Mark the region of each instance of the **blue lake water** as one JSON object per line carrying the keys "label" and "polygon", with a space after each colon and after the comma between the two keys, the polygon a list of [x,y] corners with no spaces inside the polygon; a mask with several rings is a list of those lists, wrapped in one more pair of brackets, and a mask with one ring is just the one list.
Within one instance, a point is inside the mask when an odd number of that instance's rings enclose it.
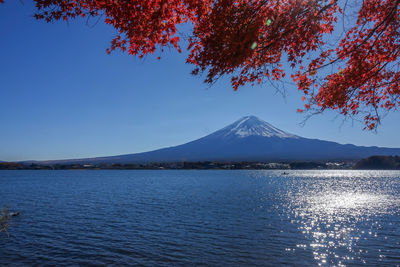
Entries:
{"label": "blue lake water", "polygon": [[13,218],[9,229],[10,237],[0,232],[0,265],[89,265],[202,266],[246,266],[250,265],[269,266],[285,265],[308,266],[360,266],[400,266],[400,171],[290,171],[288,175],[282,175],[282,171],[113,171],[0,171],[0,206],[8,206],[21,212],[20,216]]}

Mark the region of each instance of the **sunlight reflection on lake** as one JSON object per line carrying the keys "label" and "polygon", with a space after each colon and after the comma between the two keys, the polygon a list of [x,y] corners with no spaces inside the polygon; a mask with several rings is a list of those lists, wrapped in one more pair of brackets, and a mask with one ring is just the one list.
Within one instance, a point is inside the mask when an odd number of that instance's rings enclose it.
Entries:
{"label": "sunlight reflection on lake", "polygon": [[[376,216],[394,215],[398,211],[399,201],[390,191],[396,186],[389,179],[384,182],[374,179],[374,173],[341,171],[333,171],[331,172],[321,172],[294,174],[294,176],[301,177],[305,175],[312,176],[305,182],[301,181],[299,187],[287,192],[287,196],[289,200],[288,207],[295,215],[292,223],[298,224],[298,228],[310,242],[297,244],[297,249],[312,249],[314,258],[319,265],[328,265],[347,266],[343,262],[365,263],[364,254],[368,254],[368,250],[363,248],[363,241],[373,238],[386,240],[387,236],[377,236],[381,226],[381,221],[377,220]],[[384,252],[379,249],[381,259],[385,257]]]}

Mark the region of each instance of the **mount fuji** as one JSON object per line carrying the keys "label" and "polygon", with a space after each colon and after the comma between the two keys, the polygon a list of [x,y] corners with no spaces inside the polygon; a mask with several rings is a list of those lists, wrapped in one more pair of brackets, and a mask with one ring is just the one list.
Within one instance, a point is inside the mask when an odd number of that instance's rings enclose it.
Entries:
{"label": "mount fuji", "polygon": [[348,144],[344,145],[335,142],[304,138],[281,130],[262,120],[254,116],[246,116],[229,125],[224,128],[204,137],[188,143],[176,146],[156,150],[148,152],[115,156],[68,160],[63,160],[40,162],[49,164],[92,163],[141,163],[162,162],[203,161],[287,161],[310,160],[326,161],[331,160],[353,160],[368,157],[374,155],[400,155],[400,148],[365,147]]}

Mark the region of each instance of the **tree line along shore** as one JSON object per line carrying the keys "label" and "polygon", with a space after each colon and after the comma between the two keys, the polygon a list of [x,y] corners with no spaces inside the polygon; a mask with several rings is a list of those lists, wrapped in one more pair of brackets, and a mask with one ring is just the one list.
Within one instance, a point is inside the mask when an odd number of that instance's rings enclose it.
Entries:
{"label": "tree line along shore", "polygon": [[159,170],[168,169],[172,170],[185,169],[206,169],[229,170],[251,169],[256,170],[266,170],[281,169],[283,170],[296,169],[357,169],[400,170],[400,156],[373,156],[368,158],[357,161],[346,161],[328,162],[306,161],[284,162],[233,162],[211,161],[187,162],[157,163],[135,164],[104,163],[98,164],[43,164],[31,163],[9,162],[0,162],[0,170],[83,170],[100,170],[102,169],[107,170],[111,169],[126,170]]}

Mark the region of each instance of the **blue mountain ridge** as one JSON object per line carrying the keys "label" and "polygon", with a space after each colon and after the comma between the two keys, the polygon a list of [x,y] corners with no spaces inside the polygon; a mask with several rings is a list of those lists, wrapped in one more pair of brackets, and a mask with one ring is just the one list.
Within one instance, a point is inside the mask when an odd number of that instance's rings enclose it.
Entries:
{"label": "blue mountain ridge", "polygon": [[348,144],[345,145],[334,142],[305,138],[285,132],[254,116],[246,116],[220,130],[199,139],[180,145],[169,147],[147,152],[114,156],[79,159],[40,161],[34,163],[51,164],[70,164],[75,163],[84,164],[117,163],[125,164],[130,163],[137,163],[199,161],[262,161],[266,162],[281,161],[305,161],[354,160],[376,155],[400,155],[400,148],[369,147],[359,146]]}

